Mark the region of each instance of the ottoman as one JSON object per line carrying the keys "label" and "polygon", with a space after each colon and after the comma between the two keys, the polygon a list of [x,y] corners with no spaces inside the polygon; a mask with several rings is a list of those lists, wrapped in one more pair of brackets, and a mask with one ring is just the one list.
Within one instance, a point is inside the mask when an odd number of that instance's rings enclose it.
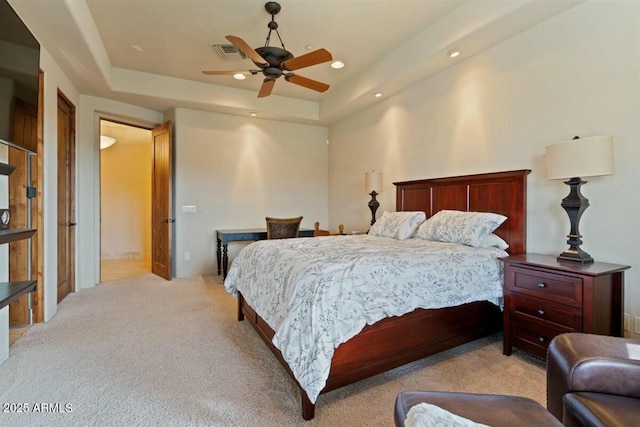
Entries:
{"label": "ottoman", "polygon": [[543,407],[532,399],[515,396],[429,391],[403,391],[396,398],[394,417],[396,427],[405,427],[405,420],[411,407],[423,402],[437,406],[447,411],[475,422],[496,427],[503,426],[507,427],[542,426],[563,427],[561,423]]}

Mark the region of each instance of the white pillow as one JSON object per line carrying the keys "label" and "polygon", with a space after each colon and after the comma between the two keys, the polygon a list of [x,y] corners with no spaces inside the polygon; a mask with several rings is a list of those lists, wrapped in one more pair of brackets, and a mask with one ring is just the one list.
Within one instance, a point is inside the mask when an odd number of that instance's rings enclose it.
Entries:
{"label": "white pillow", "polygon": [[451,427],[490,427],[484,424],[481,424],[467,418],[460,416],[430,403],[421,402],[411,407],[408,412],[404,425],[407,427],[440,427],[444,426]]}
{"label": "white pillow", "polygon": [[480,243],[479,247],[484,248],[496,247],[503,250],[507,250],[509,248],[509,244],[504,240],[497,235],[492,233],[482,239]]}
{"label": "white pillow", "polygon": [[426,217],[425,213],[420,211],[413,212],[407,211],[405,212],[384,212],[382,216],[375,222],[369,231],[369,235],[374,236],[395,238],[399,240],[406,240],[413,236],[420,225],[425,221]]}
{"label": "white pillow", "polygon": [[502,224],[508,218],[499,214],[487,212],[470,212],[450,210],[441,210],[423,223],[418,229],[417,236],[423,239],[463,244],[474,247],[479,247],[483,238],[490,234]]}

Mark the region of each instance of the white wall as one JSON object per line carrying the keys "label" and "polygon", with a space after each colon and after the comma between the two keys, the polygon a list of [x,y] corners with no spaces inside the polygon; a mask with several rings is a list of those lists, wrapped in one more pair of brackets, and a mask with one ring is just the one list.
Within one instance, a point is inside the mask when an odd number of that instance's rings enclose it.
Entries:
{"label": "white wall", "polygon": [[73,84],[62,71],[45,48],[41,46],[40,67],[44,74],[44,89],[42,94],[44,104],[43,131],[43,168],[44,186],[42,190],[43,198],[43,213],[44,229],[41,236],[44,247],[44,270],[43,274],[44,284],[44,320],[48,320],[57,312],[57,188],[57,98],[59,90],[77,108],[79,95],[77,90]]}
{"label": "white wall", "polygon": [[626,273],[625,312],[640,317],[640,254],[636,248],[640,239],[640,225],[636,220],[640,202],[636,192],[640,179],[640,122],[638,115],[640,108],[640,2],[589,2],[578,6],[530,30],[462,62],[456,66],[348,118],[330,127],[330,223],[344,222],[347,228],[365,228],[371,215],[366,205],[369,197],[364,190],[364,172],[373,169],[384,171],[385,190],[377,199],[382,203],[379,212],[395,209],[395,181],[528,168],[532,170],[528,182],[528,251],[555,255],[566,249],[565,238],[569,231],[569,220],[559,203],[568,193],[568,187],[560,181],[546,181],[543,156],[546,145],[570,139],[574,136],[614,135],[615,175],[589,178],[582,192],[591,202],[580,223],[584,249],[598,261],[632,265]]}
{"label": "white wall", "polygon": [[[77,240],[77,287],[93,287],[99,280],[100,247],[99,242],[99,152],[98,148],[99,118],[106,118],[149,127],[169,119],[174,121],[174,204],[176,223],[174,227],[174,277],[183,277],[201,274],[213,274],[215,270],[215,230],[219,228],[264,227],[264,216],[304,216],[302,227],[312,228],[314,221],[328,224],[328,166],[327,131],[325,127],[303,125],[189,110],[179,109],[165,114],[106,99],[81,95],[79,108],[77,152],[77,211],[78,215]],[[197,205],[197,214],[182,213],[181,205]],[[231,244],[229,253],[231,260],[242,245]],[[191,260],[184,261],[184,251],[191,252]]]}
{"label": "white wall", "polygon": [[[215,229],[265,228],[265,216],[282,217],[303,216],[302,228],[313,228],[314,222],[319,221],[325,226],[328,221],[328,152],[326,127],[313,126],[182,109],[175,110],[175,250],[176,267],[174,274],[178,277],[215,273]],[[231,260],[243,244],[229,244],[229,256]],[[196,214],[182,212],[182,205],[196,205],[198,210]],[[191,261],[184,261],[184,251],[191,252]]]}

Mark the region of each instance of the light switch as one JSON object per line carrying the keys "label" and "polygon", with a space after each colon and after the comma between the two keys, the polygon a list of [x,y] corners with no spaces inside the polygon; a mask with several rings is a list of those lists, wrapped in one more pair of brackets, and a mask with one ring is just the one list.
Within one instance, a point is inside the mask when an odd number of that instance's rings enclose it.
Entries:
{"label": "light switch", "polygon": [[182,205],[182,212],[185,213],[197,213],[197,209],[196,205]]}

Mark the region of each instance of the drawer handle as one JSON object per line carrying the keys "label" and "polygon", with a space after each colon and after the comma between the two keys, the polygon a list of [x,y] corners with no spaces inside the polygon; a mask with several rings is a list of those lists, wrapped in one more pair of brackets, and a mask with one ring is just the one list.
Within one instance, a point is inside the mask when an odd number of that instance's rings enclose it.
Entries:
{"label": "drawer handle", "polygon": [[539,288],[545,288],[547,285],[544,283],[538,283],[537,286]]}
{"label": "drawer handle", "polygon": [[543,337],[538,337],[538,339],[540,343],[544,343],[545,342],[545,338]]}
{"label": "drawer handle", "polygon": [[544,316],[545,312],[544,310],[540,309],[538,310],[537,311],[538,315],[540,316]]}

